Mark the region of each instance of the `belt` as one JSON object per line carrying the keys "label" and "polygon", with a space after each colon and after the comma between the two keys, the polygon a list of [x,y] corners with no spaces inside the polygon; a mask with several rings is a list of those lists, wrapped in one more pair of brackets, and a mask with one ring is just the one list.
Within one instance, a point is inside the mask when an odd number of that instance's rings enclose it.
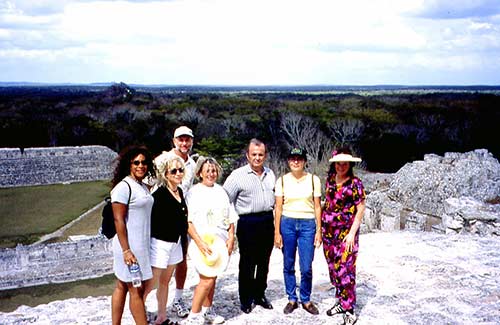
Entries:
{"label": "belt", "polygon": [[240,218],[255,217],[264,217],[269,216],[273,217],[273,211],[271,210],[267,211],[257,212],[252,213],[244,214],[239,215]]}

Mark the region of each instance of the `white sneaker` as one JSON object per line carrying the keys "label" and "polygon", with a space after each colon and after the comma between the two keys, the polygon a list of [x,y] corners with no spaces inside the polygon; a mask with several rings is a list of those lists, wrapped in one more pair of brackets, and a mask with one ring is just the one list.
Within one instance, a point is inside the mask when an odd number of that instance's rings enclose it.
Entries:
{"label": "white sneaker", "polygon": [[213,310],[210,306],[204,314],[204,317],[206,321],[210,324],[221,324],[225,322],[225,318],[221,316],[216,314]]}
{"label": "white sneaker", "polygon": [[148,324],[153,323],[154,323],[155,320],[157,316],[157,313],[155,312],[147,311],[146,309],[146,317]]}
{"label": "white sneaker", "polygon": [[344,321],[344,325],[351,325],[355,324],[357,320],[357,316],[353,313],[346,311],[344,315],[343,316]]}
{"label": "white sneaker", "polygon": [[174,300],[172,307],[172,310],[176,313],[178,317],[183,318],[187,317],[189,314],[189,310],[187,306],[184,302],[182,298]]}
{"label": "white sneaker", "polygon": [[179,324],[184,325],[203,325],[205,321],[204,317],[200,314],[192,315],[194,314],[189,314],[189,316]]}

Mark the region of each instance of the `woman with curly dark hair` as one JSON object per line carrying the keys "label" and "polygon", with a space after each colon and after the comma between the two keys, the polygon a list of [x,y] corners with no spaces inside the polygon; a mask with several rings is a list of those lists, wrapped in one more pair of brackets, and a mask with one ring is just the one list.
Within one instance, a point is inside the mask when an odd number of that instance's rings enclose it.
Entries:
{"label": "woman with curly dark hair", "polygon": [[[147,324],[143,295],[144,295],[144,281],[152,279],[152,271],[150,261],[150,235],[151,211],[154,200],[147,187],[142,181],[146,176],[154,172],[151,154],[145,146],[137,146],[133,145],[122,150],[116,160],[116,166],[112,182],[111,199],[116,230],[116,234],[112,240],[114,261],[113,266],[114,272],[117,278],[116,286],[112,296],[112,323],[120,325],[127,293],[130,293],[129,306],[136,324]],[[142,283],[132,283],[132,277],[129,268],[134,263],[139,264]]]}
{"label": "woman with curly dark hair", "polygon": [[361,158],[353,157],[349,148],[344,147],[334,151],[330,160],[331,164],[326,180],[325,205],[322,216],[323,249],[328,266],[331,283],[335,287],[338,300],[326,313],[330,316],[337,314],[343,315],[345,325],[352,325],[358,320],[354,312],[354,308],[356,301],[356,262],[359,245],[359,229],[365,210],[365,199],[366,195],[362,181],[353,174],[353,167],[356,162],[360,162]]}

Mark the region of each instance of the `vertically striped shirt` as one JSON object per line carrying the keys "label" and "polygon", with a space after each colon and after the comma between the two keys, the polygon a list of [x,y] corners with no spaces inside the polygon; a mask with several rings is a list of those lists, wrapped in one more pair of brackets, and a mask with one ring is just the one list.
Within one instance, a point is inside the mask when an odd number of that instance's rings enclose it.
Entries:
{"label": "vertically striped shirt", "polygon": [[230,202],[234,204],[236,212],[240,215],[268,211],[272,211],[275,202],[274,187],[276,179],[274,172],[270,169],[264,166],[264,172],[259,176],[256,172],[252,170],[249,164],[248,164],[233,171],[226,180],[223,186],[229,196]]}

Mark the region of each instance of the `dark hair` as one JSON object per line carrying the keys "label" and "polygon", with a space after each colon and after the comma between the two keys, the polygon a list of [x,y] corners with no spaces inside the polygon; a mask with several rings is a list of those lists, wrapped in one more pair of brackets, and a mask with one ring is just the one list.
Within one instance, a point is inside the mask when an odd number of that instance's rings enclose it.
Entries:
{"label": "dark hair", "polygon": [[264,146],[265,152],[267,151],[266,145],[260,140],[256,138],[252,138],[249,142],[249,143],[246,148],[246,153],[250,152],[249,151],[250,145],[252,144],[256,146]]}
{"label": "dark hair", "polygon": [[[340,147],[334,150],[332,157],[335,155],[340,154],[347,154],[352,155],[352,151],[349,147],[345,146],[344,147]],[[328,172],[328,178],[329,178],[334,174],[336,173],[335,166],[335,162],[331,162]],[[347,173],[348,176],[352,178],[354,177],[353,168],[355,164],[354,162],[349,162],[350,167]]]}
{"label": "dark hair", "polygon": [[150,175],[154,176],[154,169],[152,160],[152,156],[150,152],[146,146],[140,145],[130,145],[121,150],[118,156],[115,160],[116,166],[114,171],[114,175],[112,181],[112,187],[116,186],[122,179],[130,174],[130,166],[132,159],[141,154],[145,156],[147,167],[148,168],[147,173]]}

